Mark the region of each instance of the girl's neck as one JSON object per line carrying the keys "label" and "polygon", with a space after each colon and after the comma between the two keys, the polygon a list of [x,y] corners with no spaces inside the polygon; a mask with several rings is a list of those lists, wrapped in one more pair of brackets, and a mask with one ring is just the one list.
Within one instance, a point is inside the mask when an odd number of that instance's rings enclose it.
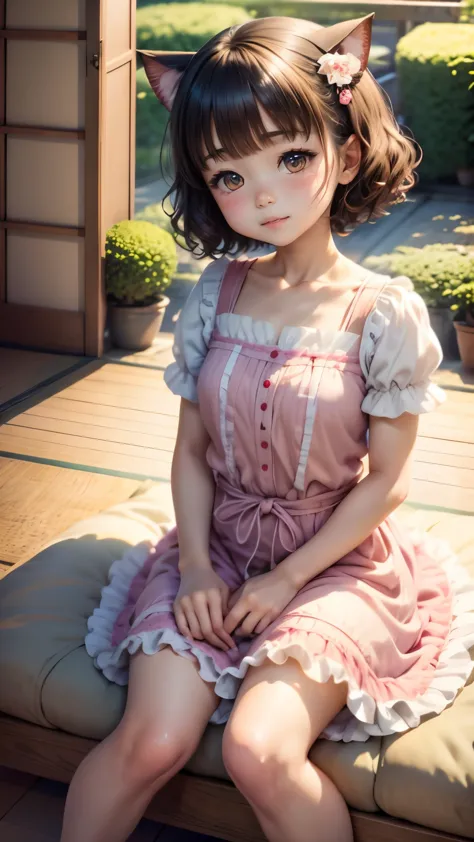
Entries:
{"label": "girl's neck", "polygon": [[265,267],[269,275],[283,279],[287,285],[292,287],[316,281],[329,284],[349,283],[353,280],[357,280],[366,274],[352,261],[342,255],[337,248],[330,227],[329,218],[321,220],[295,241],[287,245],[276,248],[276,252],[267,258],[258,260],[259,268]]}

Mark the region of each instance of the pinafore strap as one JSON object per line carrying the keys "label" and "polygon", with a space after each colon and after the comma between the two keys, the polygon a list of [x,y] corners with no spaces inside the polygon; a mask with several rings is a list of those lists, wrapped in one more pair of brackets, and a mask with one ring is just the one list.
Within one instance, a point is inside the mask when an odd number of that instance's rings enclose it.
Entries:
{"label": "pinafore strap", "polygon": [[216,312],[216,316],[225,313],[232,313],[235,305],[248,272],[251,266],[257,258],[249,260],[235,260],[230,263],[226,270],[221,283]]}
{"label": "pinafore strap", "polygon": [[[389,281],[386,277],[382,276],[368,275],[361,284],[347,310],[342,320],[339,330],[342,331],[351,332],[351,327],[356,321],[360,321],[362,329],[366,319],[372,310],[378,297]],[[356,332],[361,333],[361,330]]]}
{"label": "pinafore strap", "polygon": [[[365,320],[371,311],[379,295],[389,281],[385,276],[370,274],[364,279],[345,312],[339,330],[350,332],[353,324],[359,319],[363,327]],[[247,260],[233,260],[226,269],[221,283],[216,311],[216,316],[225,313],[232,313],[249,270],[257,258]]]}

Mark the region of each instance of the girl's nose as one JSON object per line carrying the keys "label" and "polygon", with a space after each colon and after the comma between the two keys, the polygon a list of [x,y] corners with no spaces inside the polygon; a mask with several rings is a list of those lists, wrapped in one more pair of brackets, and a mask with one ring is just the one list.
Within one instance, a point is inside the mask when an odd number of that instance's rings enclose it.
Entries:
{"label": "girl's nose", "polygon": [[256,207],[261,208],[274,204],[275,200],[272,194],[267,190],[259,190],[256,195]]}

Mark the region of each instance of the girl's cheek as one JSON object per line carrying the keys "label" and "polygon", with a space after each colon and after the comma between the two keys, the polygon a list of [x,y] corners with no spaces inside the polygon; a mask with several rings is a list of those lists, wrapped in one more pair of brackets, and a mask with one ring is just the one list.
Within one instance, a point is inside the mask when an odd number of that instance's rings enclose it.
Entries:
{"label": "girl's cheek", "polygon": [[232,219],[240,218],[246,203],[245,197],[242,196],[241,191],[238,190],[233,192],[217,194],[214,194],[217,203],[225,218],[229,221]]}
{"label": "girl's cheek", "polygon": [[309,193],[313,191],[314,188],[318,186],[321,180],[321,177],[313,172],[303,172],[287,179],[285,186],[285,192],[293,194]]}

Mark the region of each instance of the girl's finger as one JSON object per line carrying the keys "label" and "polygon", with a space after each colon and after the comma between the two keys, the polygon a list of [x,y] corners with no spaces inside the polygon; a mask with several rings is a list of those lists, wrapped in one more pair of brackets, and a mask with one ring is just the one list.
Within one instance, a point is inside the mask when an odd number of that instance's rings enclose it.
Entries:
{"label": "girl's finger", "polygon": [[187,623],[191,631],[192,637],[198,640],[202,640],[203,636],[199,621],[195,613],[194,607],[190,601],[182,600],[180,605],[185,617]]}
{"label": "girl's finger", "polygon": [[235,644],[231,636],[224,630],[223,623],[222,596],[221,591],[209,592],[208,599],[209,612],[213,630],[226,645],[226,647],[233,648]]}
{"label": "girl's finger", "polygon": [[245,605],[243,600],[238,600],[234,605],[226,616],[224,623],[224,629],[228,634],[232,634],[236,628],[240,626],[243,620],[249,612],[248,607]]}
{"label": "girl's finger", "polygon": [[180,633],[185,637],[192,640],[192,635],[183,612],[178,606],[174,606],[174,613],[176,624]]}
{"label": "girl's finger", "polygon": [[230,592],[227,590],[222,590],[221,592],[220,590],[222,611],[224,616],[226,615],[229,609],[229,604]]}
{"label": "girl's finger", "polygon": [[216,633],[213,628],[209,611],[209,606],[206,601],[205,605],[200,605],[196,610],[201,627],[205,640],[214,646],[225,651],[227,651],[229,647]]}
{"label": "girl's finger", "polygon": [[257,635],[263,632],[270,624],[275,619],[271,613],[267,613],[259,622],[256,626],[254,632]]}
{"label": "girl's finger", "polygon": [[248,614],[243,621],[240,626],[240,633],[245,636],[251,635],[255,630],[257,626],[262,620],[262,615],[253,611],[248,613]]}

